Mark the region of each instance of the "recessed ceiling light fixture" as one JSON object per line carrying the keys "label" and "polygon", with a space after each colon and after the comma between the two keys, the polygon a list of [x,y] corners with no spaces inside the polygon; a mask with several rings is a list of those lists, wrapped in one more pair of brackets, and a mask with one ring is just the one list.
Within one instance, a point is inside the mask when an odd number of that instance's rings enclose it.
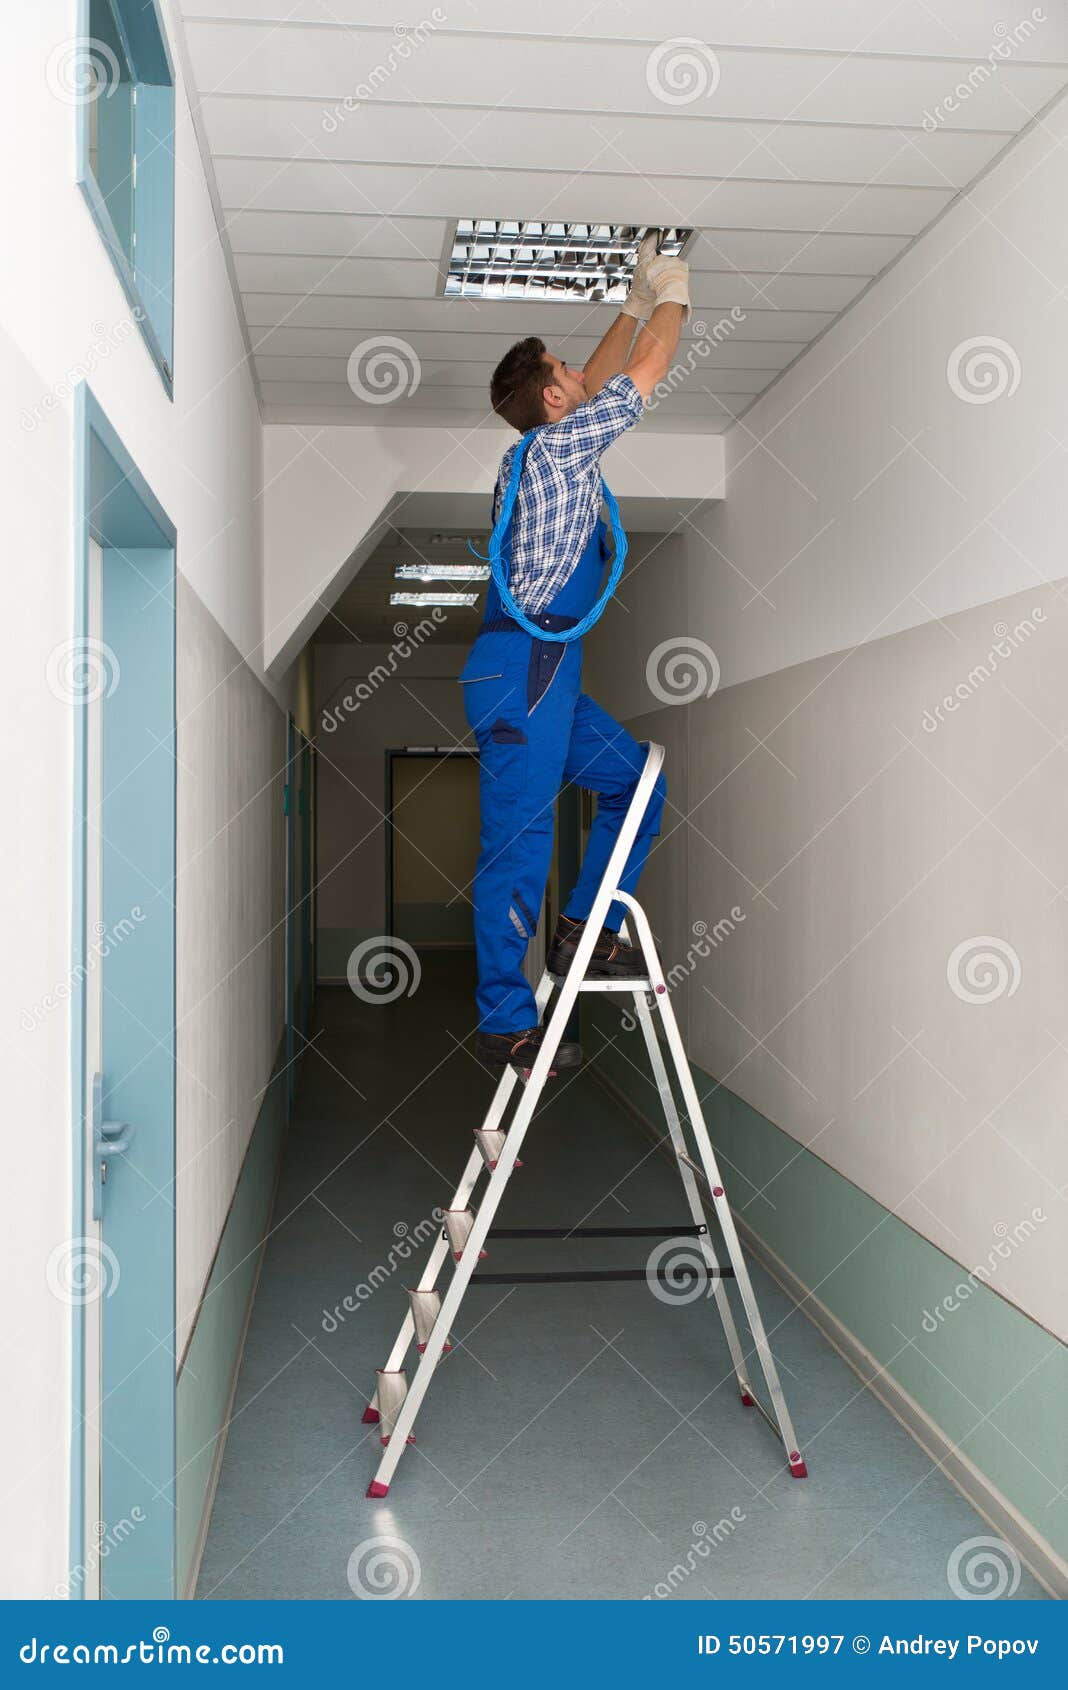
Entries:
{"label": "recessed ceiling light fixture", "polygon": [[470,608],[476,605],[480,596],[476,593],[446,592],[402,592],[391,592],[390,601],[391,606],[402,606],[419,607],[442,606]]}
{"label": "recessed ceiling light fixture", "polygon": [[[483,219],[458,219],[444,289],[445,297],[504,299],[551,299],[579,303],[619,303],[626,297],[640,241],[650,226]],[[671,257],[681,254],[693,231],[686,227],[661,228],[660,252]]]}
{"label": "recessed ceiling light fixture", "polygon": [[480,582],[488,580],[490,576],[489,564],[443,563],[410,562],[397,565],[394,572],[396,579],[429,582],[437,580],[464,582]]}

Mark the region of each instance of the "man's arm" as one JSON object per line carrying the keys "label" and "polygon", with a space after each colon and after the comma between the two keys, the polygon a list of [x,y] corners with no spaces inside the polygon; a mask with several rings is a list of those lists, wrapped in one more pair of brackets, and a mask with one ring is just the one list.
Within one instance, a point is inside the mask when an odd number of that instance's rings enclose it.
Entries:
{"label": "man's arm", "polygon": [[637,321],[634,316],[621,312],[606,333],[585,366],[583,372],[587,394],[593,398],[611,377],[621,372],[625,368]]}
{"label": "man's arm", "polygon": [[642,325],[632,351],[624,366],[624,372],[634,383],[643,399],[648,398],[667,374],[676,351],[686,307],[682,303],[666,302],[658,305],[647,323]]}

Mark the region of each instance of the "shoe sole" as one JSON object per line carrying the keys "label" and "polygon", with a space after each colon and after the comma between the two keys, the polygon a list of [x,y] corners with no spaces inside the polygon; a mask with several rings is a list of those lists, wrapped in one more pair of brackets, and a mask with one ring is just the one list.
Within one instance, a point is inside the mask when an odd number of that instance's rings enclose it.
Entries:
{"label": "shoe sole", "polygon": [[[487,1066],[496,1068],[513,1067],[518,1073],[529,1076],[532,1071],[533,1063],[513,1061],[505,1057],[490,1054],[476,1050],[477,1059]],[[550,1068],[548,1077],[556,1077],[558,1070],[573,1071],[582,1065],[583,1059],[580,1051],[577,1058],[566,1057],[562,1059],[557,1056],[553,1058],[554,1065]]]}
{"label": "shoe sole", "polygon": [[[587,969],[585,979],[596,979],[631,980],[637,983],[649,979],[646,971],[635,974],[624,968],[607,964],[591,964]],[[546,966],[551,978],[562,983],[566,979],[570,963],[561,968],[550,960]]]}

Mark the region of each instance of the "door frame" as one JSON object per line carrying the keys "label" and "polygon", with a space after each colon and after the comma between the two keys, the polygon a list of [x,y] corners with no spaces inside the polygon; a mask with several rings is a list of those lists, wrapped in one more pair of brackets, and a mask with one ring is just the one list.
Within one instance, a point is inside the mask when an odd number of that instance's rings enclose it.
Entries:
{"label": "door frame", "polygon": [[[175,1158],[175,929],[173,897],[176,856],[175,527],[85,380],[74,392],[74,616],[70,660],[90,661],[90,541],[105,552],[103,647],[96,660],[112,665],[106,689],[73,705],[71,1028],[72,1248],[92,1246],[92,1098],[86,1070],[89,977],[103,955],[108,957],[102,1061],[108,1115],[127,1114],[135,1128],[130,1150],[111,1160],[95,1294],[72,1298],[72,1404],[68,1596],[86,1597],[86,1569],[107,1555],[103,1594],[148,1598],[173,1596],[175,1572],[175,1255],[173,1189]],[[99,700],[103,710],[105,771],[100,821],[104,916],[138,907],[136,934],[118,943],[87,932],[90,708]],[[121,1540],[93,1545],[86,1501],[86,1438],[99,1436],[103,1450],[101,1520],[110,1533],[126,1521]],[[105,1346],[99,1387],[86,1378],[86,1305],[94,1302]],[[88,1421],[90,1385],[104,1408],[97,1434]],[[104,1276],[113,1239],[119,1272]]]}
{"label": "door frame", "polygon": [[414,748],[386,748],[385,762],[384,848],[385,852],[385,910],[384,937],[395,938],[394,925],[393,852],[394,846],[394,792],[393,765],[395,759],[412,759],[430,762],[442,762],[459,757],[480,762],[479,749],[463,747],[432,747]]}

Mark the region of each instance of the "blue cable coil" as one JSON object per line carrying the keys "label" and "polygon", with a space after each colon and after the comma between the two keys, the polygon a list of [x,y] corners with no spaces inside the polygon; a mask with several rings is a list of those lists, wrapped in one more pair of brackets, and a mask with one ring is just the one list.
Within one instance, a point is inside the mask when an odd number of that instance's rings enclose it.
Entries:
{"label": "blue cable coil", "polygon": [[[627,541],[616,498],[602,479],[602,490],[613,536],[613,559],[609,578],[600,597],[590,611],[571,628],[556,632],[548,631],[527,617],[512,595],[508,581],[509,569],[503,555],[503,541],[511,520],[526,454],[535,431],[531,430],[522,436],[514,455],[509,478],[499,513],[489,539],[489,558],[492,579],[504,609],[520,627],[540,641],[568,643],[580,638],[592,628],[601,617],[622,576],[627,550]],[[481,556],[469,540],[468,547],[477,558]]]}

